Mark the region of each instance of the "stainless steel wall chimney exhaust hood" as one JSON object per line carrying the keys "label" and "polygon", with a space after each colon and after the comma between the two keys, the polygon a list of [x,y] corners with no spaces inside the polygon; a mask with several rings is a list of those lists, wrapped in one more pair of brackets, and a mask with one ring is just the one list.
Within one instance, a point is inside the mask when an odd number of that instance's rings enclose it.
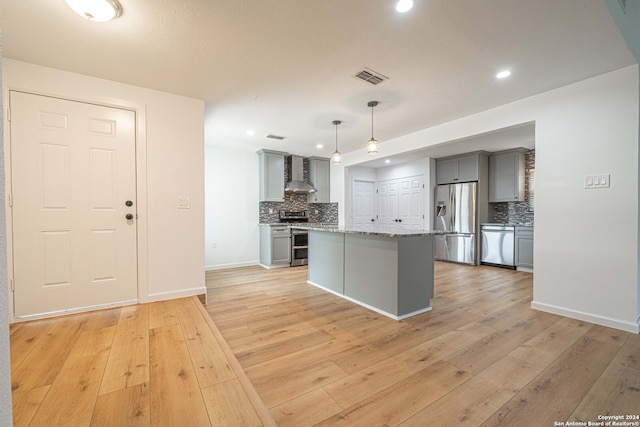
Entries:
{"label": "stainless steel wall chimney exhaust hood", "polygon": [[313,193],[317,192],[317,189],[304,181],[304,170],[303,157],[292,155],[287,159],[288,181],[285,187],[285,192],[302,193]]}

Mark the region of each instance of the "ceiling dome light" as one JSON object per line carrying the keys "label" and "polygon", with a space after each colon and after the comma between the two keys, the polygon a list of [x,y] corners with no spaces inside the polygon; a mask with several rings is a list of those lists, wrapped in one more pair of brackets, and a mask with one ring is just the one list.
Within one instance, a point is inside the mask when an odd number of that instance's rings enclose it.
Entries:
{"label": "ceiling dome light", "polygon": [[399,0],[396,5],[396,10],[397,12],[404,13],[412,9],[412,8],[414,4],[413,0]]}
{"label": "ceiling dome light", "polygon": [[503,79],[508,77],[511,75],[511,71],[509,70],[502,70],[496,74],[496,78],[501,79]]}
{"label": "ceiling dome light", "polygon": [[378,142],[374,137],[373,134],[373,108],[378,105],[378,101],[371,101],[367,104],[371,109],[371,131],[372,135],[370,140],[368,141],[367,146],[367,153],[370,154],[377,154],[378,152],[377,146]]}
{"label": "ceiling dome light", "polygon": [[117,0],[65,0],[68,6],[72,9],[79,15],[88,20],[98,22],[105,22],[116,18],[121,15],[122,9]]}
{"label": "ceiling dome light", "polygon": [[333,164],[341,164],[341,154],[338,149],[338,127],[341,123],[341,121],[337,120],[335,120],[331,123],[336,126],[336,148],[335,152],[331,155],[331,160]]}

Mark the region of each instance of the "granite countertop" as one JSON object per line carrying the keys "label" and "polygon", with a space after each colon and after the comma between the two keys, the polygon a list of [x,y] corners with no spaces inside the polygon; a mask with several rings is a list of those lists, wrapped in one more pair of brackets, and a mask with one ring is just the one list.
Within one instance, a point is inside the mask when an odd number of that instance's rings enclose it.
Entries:
{"label": "granite countertop", "polygon": [[528,227],[532,227],[535,225],[532,223],[515,223],[509,222],[511,223],[482,223],[481,226],[520,226],[524,227],[524,226]]}
{"label": "granite countertop", "polygon": [[293,222],[275,222],[271,223],[259,223],[259,225],[264,226],[332,226],[337,227],[337,224],[333,223],[319,223],[301,222],[297,223]]}
{"label": "granite countertop", "polygon": [[307,224],[303,225],[292,225],[292,228],[309,230],[310,231],[321,231],[337,233],[355,234],[392,237],[405,237],[428,236],[446,234],[447,232],[431,230],[403,230],[395,231],[373,230],[367,230],[347,228],[342,228],[335,225],[322,225]]}

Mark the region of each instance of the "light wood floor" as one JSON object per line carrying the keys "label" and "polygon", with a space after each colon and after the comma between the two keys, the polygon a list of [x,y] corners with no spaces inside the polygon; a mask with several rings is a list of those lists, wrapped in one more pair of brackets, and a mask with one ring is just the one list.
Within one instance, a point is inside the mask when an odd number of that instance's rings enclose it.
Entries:
{"label": "light wood floor", "polygon": [[275,424],[231,352],[197,299],[193,297],[162,302],[124,307],[14,324],[10,332],[14,426],[209,426],[270,426]]}
{"label": "light wood floor", "polygon": [[598,421],[598,415],[640,415],[640,336],[579,321],[531,310],[532,278],[530,274],[489,267],[470,267],[437,262],[435,297],[432,302],[433,311],[397,322],[306,284],[307,269],[303,267],[270,270],[254,267],[207,272],[208,311],[279,426],[383,426],[496,426],[549,426],[570,420]]}

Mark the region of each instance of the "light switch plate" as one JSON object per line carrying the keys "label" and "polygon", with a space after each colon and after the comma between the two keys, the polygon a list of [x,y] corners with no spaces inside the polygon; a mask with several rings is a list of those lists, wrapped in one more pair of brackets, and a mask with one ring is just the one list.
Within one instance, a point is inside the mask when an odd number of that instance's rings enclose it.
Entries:
{"label": "light switch plate", "polygon": [[190,197],[179,197],[178,200],[178,209],[190,209]]}
{"label": "light switch plate", "polygon": [[610,174],[601,174],[599,175],[589,175],[585,176],[584,183],[584,188],[587,189],[610,188]]}

